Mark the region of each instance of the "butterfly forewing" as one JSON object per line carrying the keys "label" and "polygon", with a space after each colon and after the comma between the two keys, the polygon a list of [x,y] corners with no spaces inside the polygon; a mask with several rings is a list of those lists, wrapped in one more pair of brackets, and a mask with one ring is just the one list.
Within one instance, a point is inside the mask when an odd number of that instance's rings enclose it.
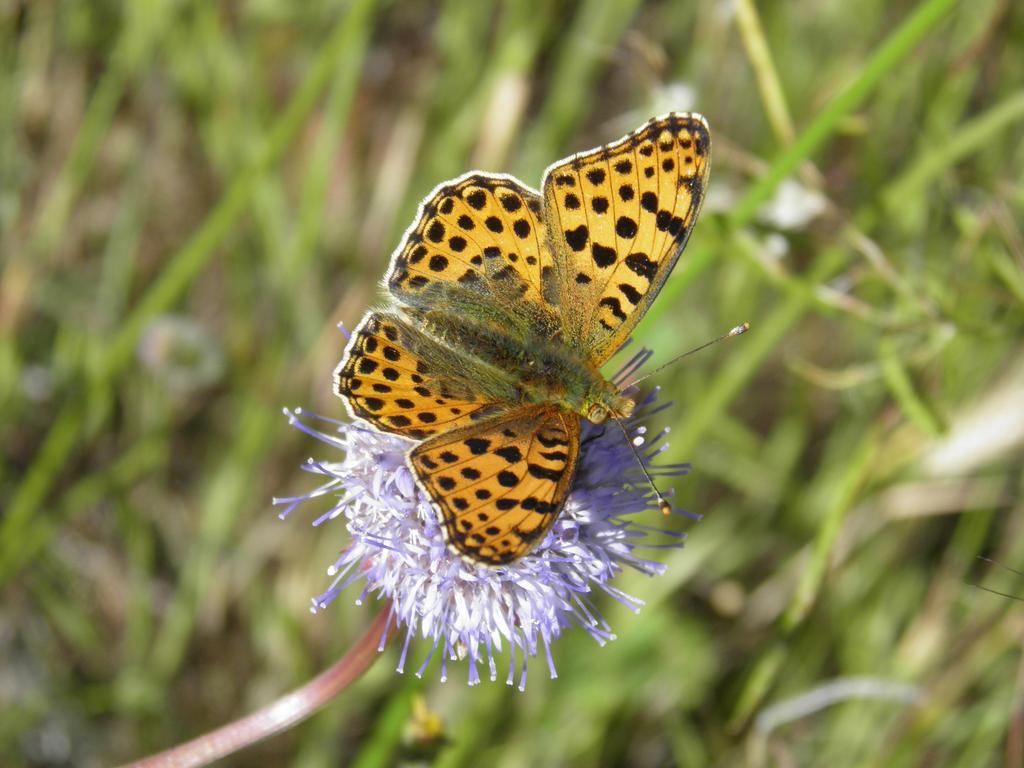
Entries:
{"label": "butterfly forewing", "polygon": [[546,222],[555,252],[555,272],[560,305],[574,310],[561,313],[566,341],[589,356],[597,365],[603,362],[624,343],[661,288],[686,243],[704,195],[709,168],[709,132],[704,118],[693,114],[673,114],[654,120],[613,144],[574,156],[548,169],[543,185]]}
{"label": "butterfly forewing", "polygon": [[[440,186],[422,205],[419,218],[396,253],[386,282],[390,292],[405,304],[418,307],[435,307],[440,299],[456,294],[446,288],[486,295],[490,300],[499,302],[519,316],[524,305],[545,304],[544,282],[553,286],[552,257],[544,235],[540,196],[511,177],[474,173]],[[547,299],[555,296],[549,290]]]}
{"label": "butterfly forewing", "polygon": [[541,540],[554,522],[569,491],[575,472],[580,442],[579,417],[553,408],[526,406],[469,427],[437,435],[416,446],[409,454],[409,465],[435,504],[450,547],[472,561],[493,565],[506,564],[522,556]]}

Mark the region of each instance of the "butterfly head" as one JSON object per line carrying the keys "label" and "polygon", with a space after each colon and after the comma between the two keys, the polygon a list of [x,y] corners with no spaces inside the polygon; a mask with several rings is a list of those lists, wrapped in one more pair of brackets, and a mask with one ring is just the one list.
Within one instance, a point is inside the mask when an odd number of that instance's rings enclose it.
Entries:
{"label": "butterfly head", "polygon": [[632,415],[635,405],[634,401],[616,390],[601,392],[598,397],[586,404],[583,414],[588,420],[595,424],[604,423],[608,418],[625,419]]}

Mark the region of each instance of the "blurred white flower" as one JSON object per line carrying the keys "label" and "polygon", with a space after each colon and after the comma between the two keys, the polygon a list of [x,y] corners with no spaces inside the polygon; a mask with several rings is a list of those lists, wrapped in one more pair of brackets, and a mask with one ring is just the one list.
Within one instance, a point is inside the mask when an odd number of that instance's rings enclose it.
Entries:
{"label": "blurred white flower", "polygon": [[681,81],[677,81],[658,85],[651,90],[645,106],[621,114],[610,122],[610,130],[625,133],[631,130],[639,123],[645,122],[653,116],[658,116],[673,112],[683,112],[694,111],[698,102],[697,90],[691,85]]}
{"label": "blurred white flower", "polygon": [[777,232],[771,232],[763,240],[763,247],[762,252],[764,256],[775,261],[780,261],[789,253],[789,240],[783,235]]}
{"label": "blurred white flower", "polygon": [[22,391],[26,398],[34,402],[44,402],[50,400],[53,395],[54,389],[53,373],[50,368],[42,365],[26,365],[20,373],[20,383]]}
{"label": "blurred white flower", "polygon": [[650,104],[652,108],[650,112],[651,115],[659,115],[671,112],[682,112],[693,111],[697,104],[697,92],[694,86],[685,82],[677,81],[664,84],[654,90],[651,96]]}
{"label": "blurred white flower", "polygon": [[729,184],[728,180],[719,179],[714,183],[709,185],[702,207],[704,214],[711,213],[726,214],[734,208],[738,199],[737,190]]}
{"label": "blurred white flower", "polygon": [[152,320],[143,333],[137,349],[138,358],[146,369],[170,389],[179,393],[187,393],[208,387],[220,380],[224,370],[224,359],[219,343],[202,325],[188,317],[173,315],[163,315]]}
{"label": "blurred white flower", "polygon": [[786,179],[779,185],[773,198],[763,205],[758,212],[758,218],[762,221],[782,230],[798,230],[807,226],[811,221],[824,212],[827,206],[827,199],[820,193],[792,179]]}

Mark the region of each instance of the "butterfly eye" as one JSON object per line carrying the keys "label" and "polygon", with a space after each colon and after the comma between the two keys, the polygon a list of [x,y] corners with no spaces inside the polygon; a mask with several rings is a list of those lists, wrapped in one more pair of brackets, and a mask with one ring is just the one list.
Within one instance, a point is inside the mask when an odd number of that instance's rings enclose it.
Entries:
{"label": "butterfly eye", "polygon": [[605,406],[598,404],[593,404],[588,410],[586,417],[588,420],[595,424],[599,424],[605,421],[608,417],[609,413]]}
{"label": "butterfly eye", "polygon": [[622,398],[622,400],[618,405],[618,410],[620,418],[628,418],[632,416],[635,408],[635,402],[628,398]]}

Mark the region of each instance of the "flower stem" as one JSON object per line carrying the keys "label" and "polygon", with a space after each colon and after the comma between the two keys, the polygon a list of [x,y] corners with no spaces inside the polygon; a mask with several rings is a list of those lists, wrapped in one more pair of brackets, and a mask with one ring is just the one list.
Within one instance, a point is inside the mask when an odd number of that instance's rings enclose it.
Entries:
{"label": "flower stem", "polygon": [[362,675],[382,650],[384,633],[391,618],[391,602],[387,601],[365,633],[345,655],[329,668],[302,686],[260,709],[229,724],[165,751],[131,763],[131,768],[181,768],[206,765],[286,729],[309,717]]}

